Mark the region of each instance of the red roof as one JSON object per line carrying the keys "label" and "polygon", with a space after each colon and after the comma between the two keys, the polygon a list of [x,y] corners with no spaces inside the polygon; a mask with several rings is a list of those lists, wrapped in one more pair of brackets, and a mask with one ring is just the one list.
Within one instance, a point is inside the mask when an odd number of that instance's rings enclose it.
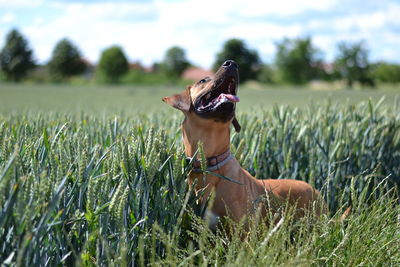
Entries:
{"label": "red roof", "polygon": [[209,70],[204,69],[197,67],[188,67],[183,73],[181,77],[186,80],[190,80],[197,81],[202,79],[206,77],[213,77],[214,75],[214,73]]}

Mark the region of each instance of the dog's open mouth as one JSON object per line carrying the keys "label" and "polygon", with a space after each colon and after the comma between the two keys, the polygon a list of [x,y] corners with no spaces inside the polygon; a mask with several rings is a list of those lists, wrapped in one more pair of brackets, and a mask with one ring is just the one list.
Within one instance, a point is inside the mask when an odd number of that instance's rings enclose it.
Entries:
{"label": "dog's open mouth", "polygon": [[196,97],[196,99],[193,103],[194,112],[201,117],[218,121],[226,122],[232,119],[235,115],[236,102],[240,102],[237,93],[239,79],[238,66],[233,60],[226,60],[221,66],[216,73],[214,79],[207,78],[202,80],[197,83],[204,91],[203,93]]}
{"label": "dog's open mouth", "polygon": [[[198,98],[195,105],[196,112],[200,114],[217,111],[224,106],[228,105],[226,108],[233,111],[234,103],[241,101],[236,94],[237,90],[237,81],[233,78],[229,78],[231,79],[227,79],[218,82],[214,85],[213,89]],[[228,106],[232,106],[230,108]]]}

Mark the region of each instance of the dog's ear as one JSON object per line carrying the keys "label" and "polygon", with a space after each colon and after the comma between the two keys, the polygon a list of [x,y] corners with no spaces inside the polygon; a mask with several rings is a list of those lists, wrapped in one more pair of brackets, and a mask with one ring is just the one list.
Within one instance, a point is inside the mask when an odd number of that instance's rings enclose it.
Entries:
{"label": "dog's ear", "polygon": [[176,108],[182,111],[186,111],[186,112],[190,110],[191,103],[190,96],[190,88],[187,88],[185,91],[180,94],[175,94],[171,96],[162,98],[162,102],[163,101],[168,104],[175,108]]}
{"label": "dog's ear", "polygon": [[236,132],[239,133],[241,129],[241,127],[239,123],[236,118],[237,117],[234,117],[232,123],[234,127]]}

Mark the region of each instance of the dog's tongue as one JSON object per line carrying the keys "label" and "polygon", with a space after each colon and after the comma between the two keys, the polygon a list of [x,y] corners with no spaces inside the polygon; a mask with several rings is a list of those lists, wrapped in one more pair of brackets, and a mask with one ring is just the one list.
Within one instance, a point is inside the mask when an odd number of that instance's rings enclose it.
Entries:
{"label": "dog's tongue", "polygon": [[234,102],[239,102],[240,100],[238,96],[230,94],[225,94],[223,93],[219,96],[222,97],[226,97],[229,101]]}

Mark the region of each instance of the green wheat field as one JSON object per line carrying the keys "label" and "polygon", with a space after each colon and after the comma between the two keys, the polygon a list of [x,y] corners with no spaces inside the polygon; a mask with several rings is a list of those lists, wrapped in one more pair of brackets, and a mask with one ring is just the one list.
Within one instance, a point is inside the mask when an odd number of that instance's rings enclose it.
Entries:
{"label": "green wheat field", "polygon": [[[240,224],[229,224],[233,234],[228,235],[223,230],[213,234],[199,217],[195,194],[185,184],[190,167],[186,165],[181,139],[180,124],[183,118],[181,114],[161,102],[161,97],[183,90],[175,87],[161,88],[52,86],[0,84],[0,266],[275,266],[400,266],[400,102],[398,90],[352,91],[313,91],[302,89],[265,89],[247,88],[239,89],[238,119],[242,127],[242,132],[232,134],[232,151],[245,169],[258,178],[288,178],[305,180],[320,190],[329,206],[330,214],[311,223],[307,218],[297,222],[292,221],[289,211],[277,225],[251,224],[249,234],[243,239],[243,230]],[[343,221],[338,219],[350,204],[353,212]]]}

